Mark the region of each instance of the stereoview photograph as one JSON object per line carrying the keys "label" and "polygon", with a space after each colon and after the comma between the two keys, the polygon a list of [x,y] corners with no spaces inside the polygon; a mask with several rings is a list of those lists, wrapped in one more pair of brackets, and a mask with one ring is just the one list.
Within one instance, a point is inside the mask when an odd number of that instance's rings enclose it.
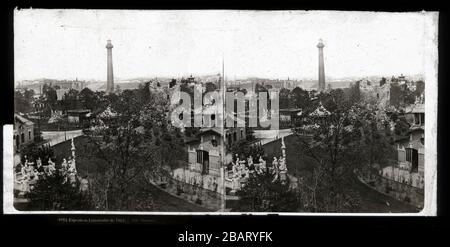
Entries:
{"label": "stereoview photograph", "polygon": [[437,42],[438,12],[409,12],[399,13],[331,11],[147,10],[68,10],[22,9],[14,11],[14,124],[4,127],[4,212],[13,214],[32,213],[78,213],[207,214],[274,213],[294,215],[317,214],[436,215]]}

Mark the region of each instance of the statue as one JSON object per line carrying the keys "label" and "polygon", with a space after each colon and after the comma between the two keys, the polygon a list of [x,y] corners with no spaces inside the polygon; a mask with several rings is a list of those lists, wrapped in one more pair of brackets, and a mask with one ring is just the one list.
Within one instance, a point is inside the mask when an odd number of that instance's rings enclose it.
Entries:
{"label": "statue", "polygon": [[250,155],[247,160],[247,166],[249,167],[253,165],[253,159],[251,155]]}
{"label": "statue", "polygon": [[267,168],[266,163],[266,161],[260,156],[259,160],[260,162],[260,168],[261,172],[265,172]]}
{"label": "statue", "polygon": [[277,159],[276,158],[275,156],[274,159],[274,160],[272,164],[273,166],[272,174],[275,174],[274,179],[271,181],[274,182],[279,178],[279,166],[278,168],[279,163]]}
{"label": "statue", "polygon": [[56,170],[55,164],[56,163],[52,162],[51,158],[49,158],[48,163],[48,171],[47,175],[52,175]]}
{"label": "statue", "polygon": [[63,161],[61,165],[62,169],[64,173],[68,170],[68,164],[66,159],[64,158],[63,157]]}
{"label": "statue", "polygon": [[283,184],[286,183],[287,179],[287,167],[286,165],[285,158],[280,158],[280,162],[279,169],[280,180]]}
{"label": "statue", "polygon": [[75,173],[76,175],[77,171],[75,164],[75,160],[71,159],[69,160],[68,169],[69,173]]}
{"label": "statue", "polygon": [[273,157],[272,165],[273,166],[269,168],[269,169],[272,174],[277,171],[274,170],[278,168],[278,161],[276,157]]}

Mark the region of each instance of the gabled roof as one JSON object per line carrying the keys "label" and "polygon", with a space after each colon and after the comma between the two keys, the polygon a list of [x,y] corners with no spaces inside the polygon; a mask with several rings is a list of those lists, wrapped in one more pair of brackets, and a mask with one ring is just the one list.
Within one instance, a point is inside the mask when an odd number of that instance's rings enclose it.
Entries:
{"label": "gabled roof", "polygon": [[211,133],[216,135],[221,136],[226,132],[226,129],[217,127],[214,127],[210,128],[204,128],[200,129],[200,133],[196,136],[199,136]]}
{"label": "gabled roof", "polygon": [[21,123],[21,124],[28,125],[32,125],[35,124],[31,121],[22,116],[21,116],[18,114],[14,114],[15,121],[17,121]]}

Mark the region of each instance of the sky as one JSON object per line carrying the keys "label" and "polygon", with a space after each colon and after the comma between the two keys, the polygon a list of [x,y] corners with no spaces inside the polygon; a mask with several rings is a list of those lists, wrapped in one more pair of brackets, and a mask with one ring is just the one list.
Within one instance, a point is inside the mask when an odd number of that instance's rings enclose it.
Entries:
{"label": "sky", "polygon": [[209,75],[221,73],[223,57],[225,62],[225,73],[228,78],[260,77],[278,79],[293,79],[318,78],[318,40],[322,39],[324,43],[325,73],[327,78],[332,78],[421,74],[424,70],[425,45],[432,38],[430,28],[431,15],[424,13],[392,13],[305,11],[233,11],[227,10],[193,11],[85,10],[58,10],[25,9],[14,11],[15,81],[43,78],[91,80],[106,81],[106,44],[108,39],[112,39],[114,75],[116,79],[127,79],[139,77],[177,77],[193,75]]}

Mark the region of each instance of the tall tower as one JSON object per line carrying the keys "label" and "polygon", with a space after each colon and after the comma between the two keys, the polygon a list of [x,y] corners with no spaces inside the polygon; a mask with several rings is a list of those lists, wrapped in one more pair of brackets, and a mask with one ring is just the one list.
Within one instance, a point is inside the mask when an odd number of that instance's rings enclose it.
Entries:
{"label": "tall tower", "polygon": [[114,79],[113,74],[112,55],[112,51],[113,45],[111,44],[111,40],[107,40],[107,46],[106,44],[107,52],[107,77],[106,94],[108,95],[112,93],[114,93]]}
{"label": "tall tower", "polygon": [[225,72],[224,59],[224,55],[222,58],[222,77],[221,84],[219,86],[219,90],[221,90],[220,93],[221,91],[222,93],[222,88],[226,86],[225,83],[225,77],[224,70]]}
{"label": "tall tower", "polygon": [[317,46],[319,50],[319,70],[318,87],[318,91],[324,91],[325,89],[325,77],[324,66],[323,49],[325,45],[323,44],[322,39],[319,39],[319,44],[318,42]]}

